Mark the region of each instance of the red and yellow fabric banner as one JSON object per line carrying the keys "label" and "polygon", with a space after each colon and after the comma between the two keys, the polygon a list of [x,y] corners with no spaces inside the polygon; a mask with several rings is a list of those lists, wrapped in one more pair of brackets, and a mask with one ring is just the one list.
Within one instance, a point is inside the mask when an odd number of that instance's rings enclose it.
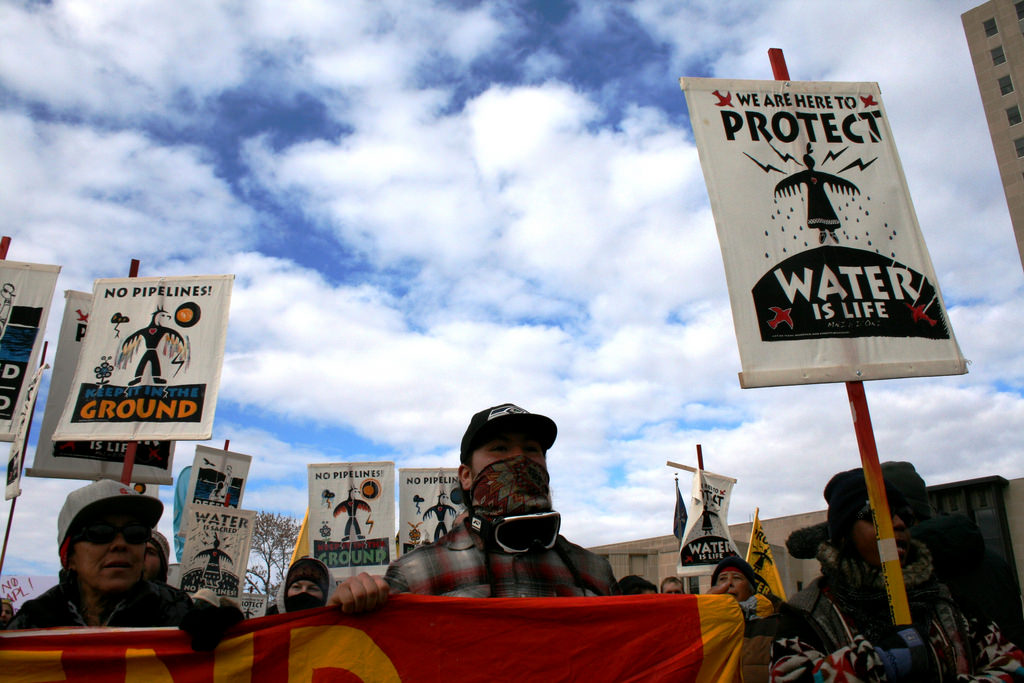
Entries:
{"label": "red and yellow fabric banner", "polygon": [[587,681],[739,681],[739,664],[744,620],[732,596],[648,595],[593,598],[495,599],[444,598],[401,594],[375,613],[347,617],[332,607],[254,619],[232,628],[215,652],[193,653],[187,635],[175,629],[56,629],[0,633],[0,669],[6,682],[99,681],[162,683],[175,681],[222,683],[444,681],[458,680]]}

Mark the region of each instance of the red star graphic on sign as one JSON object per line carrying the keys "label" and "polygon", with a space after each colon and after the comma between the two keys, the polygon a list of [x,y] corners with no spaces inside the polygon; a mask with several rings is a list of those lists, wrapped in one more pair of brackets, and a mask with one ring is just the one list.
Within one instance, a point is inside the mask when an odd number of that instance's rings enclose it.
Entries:
{"label": "red star graphic on sign", "polygon": [[873,95],[869,95],[866,97],[861,95],[860,98],[864,106],[877,106],[878,104],[874,99]]}
{"label": "red star graphic on sign", "polygon": [[793,321],[791,315],[792,308],[783,309],[778,307],[768,307],[775,315],[775,317],[766,323],[774,330],[779,325],[783,323],[787,324],[792,330],[794,327]]}

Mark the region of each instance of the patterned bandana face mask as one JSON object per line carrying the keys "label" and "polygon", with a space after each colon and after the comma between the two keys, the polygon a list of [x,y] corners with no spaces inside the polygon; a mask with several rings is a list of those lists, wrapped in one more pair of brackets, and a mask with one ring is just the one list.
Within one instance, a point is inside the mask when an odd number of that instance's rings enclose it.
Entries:
{"label": "patterned bandana face mask", "polygon": [[552,511],[549,486],[549,476],[544,466],[524,455],[520,455],[495,462],[482,469],[475,478],[471,486],[471,498],[474,514],[490,518]]}
{"label": "patterned bandana face mask", "polygon": [[517,456],[493,463],[479,472],[471,486],[471,525],[489,547],[496,547],[505,552],[520,553],[535,549],[549,549],[555,544],[560,526],[560,514],[551,510],[548,472],[542,465],[525,456]]}

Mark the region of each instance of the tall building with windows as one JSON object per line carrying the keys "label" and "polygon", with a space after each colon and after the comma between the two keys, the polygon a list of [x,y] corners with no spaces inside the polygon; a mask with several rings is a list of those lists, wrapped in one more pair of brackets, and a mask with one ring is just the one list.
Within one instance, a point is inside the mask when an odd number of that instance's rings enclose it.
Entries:
{"label": "tall building with windows", "polygon": [[1024,266],[1024,124],[1021,119],[1024,108],[1024,8],[1024,0],[990,0],[962,14],[962,21],[981,96],[1021,260]]}

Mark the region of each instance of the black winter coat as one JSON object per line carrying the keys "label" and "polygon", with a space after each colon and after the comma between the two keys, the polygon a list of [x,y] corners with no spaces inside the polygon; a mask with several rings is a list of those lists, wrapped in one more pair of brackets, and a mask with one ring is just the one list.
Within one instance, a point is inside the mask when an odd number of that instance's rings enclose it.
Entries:
{"label": "black winter coat", "polygon": [[[161,583],[140,580],[124,597],[112,612],[105,626],[116,627],[149,627],[178,626],[193,606],[192,600],[185,592]],[[26,602],[7,626],[7,630],[55,627],[87,626],[78,609],[79,599],[77,583],[72,576],[38,597]]]}

